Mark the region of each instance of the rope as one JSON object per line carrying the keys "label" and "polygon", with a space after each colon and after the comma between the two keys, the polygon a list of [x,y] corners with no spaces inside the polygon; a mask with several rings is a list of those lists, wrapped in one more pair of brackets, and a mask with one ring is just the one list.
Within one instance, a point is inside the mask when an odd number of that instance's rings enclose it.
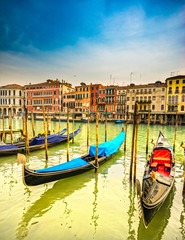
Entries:
{"label": "rope", "polygon": [[89,162],[93,167],[98,169],[99,167],[99,162],[97,168],[93,163]]}

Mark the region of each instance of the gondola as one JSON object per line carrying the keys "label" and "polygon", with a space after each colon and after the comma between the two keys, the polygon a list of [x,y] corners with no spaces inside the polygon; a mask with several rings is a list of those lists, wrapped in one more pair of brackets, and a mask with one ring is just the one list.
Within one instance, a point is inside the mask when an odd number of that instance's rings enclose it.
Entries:
{"label": "gondola", "polygon": [[142,185],[142,192],[139,180],[136,181],[137,187],[137,193],[138,201],[140,216],[143,220],[143,224],[147,229],[148,225],[163,204],[170,192],[172,188],[174,183],[175,173],[175,158],[174,153],[170,144],[160,131],[156,144],[153,149],[151,153],[149,161],[147,163],[144,173]]}
{"label": "gondola", "polygon": [[123,123],[124,123],[124,120],[115,120],[114,123],[118,124]]}
{"label": "gondola", "polygon": [[[23,183],[27,186],[33,186],[45,183],[50,182],[69,177],[77,175],[83,173],[92,169],[96,167],[95,165],[96,145],[92,145],[94,146],[90,146],[89,153],[79,158],[74,159],[68,162],[63,163],[55,166],[43,169],[35,170],[31,170],[25,167],[26,159],[24,155],[22,154],[18,154],[18,164],[22,164],[23,170]],[[110,141],[98,145],[98,166],[99,166],[106,162],[110,159],[117,153],[125,138],[125,132],[121,132],[117,137]]]}
{"label": "gondola", "polygon": [[[18,147],[25,147],[25,137],[24,139],[18,138],[17,142],[16,142],[12,144]],[[66,128],[61,131],[59,132],[61,133],[56,133],[58,136],[59,134],[62,135],[67,131],[67,128]],[[38,138],[44,137],[44,134],[38,134]],[[29,142],[33,140],[35,138],[32,138]]]}
{"label": "gondola", "polygon": [[[27,151],[25,147],[19,147],[13,144],[3,144],[1,145],[0,146],[0,156],[4,156],[11,155]],[[57,133],[58,134],[55,134],[47,136],[47,140],[48,148],[54,146],[67,142],[67,135],[61,135]],[[40,137],[42,138],[34,137],[29,143],[29,150],[30,152],[38,150],[45,148],[45,137]],[[80,131],[80,129],[79,129],[74,132],[74,138]],[[70,133],[69,135],[69,139],[70,141],[73,137],[73,133]]]}

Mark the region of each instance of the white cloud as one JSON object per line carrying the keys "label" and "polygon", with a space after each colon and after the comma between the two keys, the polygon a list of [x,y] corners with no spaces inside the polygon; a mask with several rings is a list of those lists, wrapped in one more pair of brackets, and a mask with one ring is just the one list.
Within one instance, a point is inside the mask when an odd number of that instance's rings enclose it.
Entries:
{"label": "white cloud", "polygon": [[163,81],[170,76],[170,72],[179,71],[179,74],[185,74],[185,47],[183,44],[184,33],[182,29],[183,22],[182,17],[182,13],[175,13],[166,19],[162,17],[155,17],[148,19],[141,7],[140,9],[131,9],[126,12],[121,12],[106,19],[102,26],[102,34],[95,39],[81,39],[76,46],[68,46],[59,51],[51,52],[41,52],[34,49],[37,54],[37,58],[22,54],[15,55],[15,53],[1,53],[0,69],[0,85],[4,80],[9,81],[13,79],[21,84],[25,84],[25,80],[28,82],[41,82],[49,78],[54,78],[64,79],[70,82],[74,85],[78,84],[82,81],[89,83],[92,82],[100,82],[104,84],[110,83],[110,74],[116,83],[122,84],[122,82],[129,85],[130,79],[130,73],[133,72],[133,81],[137,84],[151,82],[158,80]]}

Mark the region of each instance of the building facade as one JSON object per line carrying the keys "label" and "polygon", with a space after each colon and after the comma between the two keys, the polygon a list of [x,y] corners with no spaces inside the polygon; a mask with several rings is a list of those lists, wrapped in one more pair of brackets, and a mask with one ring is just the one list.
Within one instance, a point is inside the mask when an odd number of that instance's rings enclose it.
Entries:
{"label": "building facade", "polygon": [[123,119],[125,118],[126,110],[126,101],[127,87],[122,86],[124,87],[119,86],[117,89],[116,104],[116,111],[117,119]]}
{"label": "building facade", "polygon": [[93,114],[97,113],[96,112],[96,108],[98,104],[99,92],[100,91],[101,93],[101,88],[104,86],[100,84],[91,84],[90,93],[91,98],[90,103],[90,112]]}
{"label": "building facade", "polygon": [[134,106],[135,102],[138,102],[139,106],[140,120],[146,120],[148,115],[148,112],[151,111],[152,115],[151,114],[152,119],[151,120],[155,122],[160,122],[164,121],[164,115],[166,111],[166,83],[163,83],[159,81],[156,82],[152,84],[142,85],[137,85],[131,84],[127,89],[127,96],[126,100],[127,110],[128,112],[133,113],[134,111]]}
{"label": "building facade", "polygon": [[105,112],[107,108],[108,119],[116,119],[116,102],[117,90],[117,86],[111,85],[109,86],[105,86],[100,89],[99,90],[98,104],[99,108],[100,117],[101,119],[104,114],[105,116]]}
{"label": "building facade", "polygon": [[84,84],[86,83],[81,83],[81,86],[76,86],[75,89],[75,112],[78,113],[87,113],[90,109],[90,87],[92,86],[88,85]]}
{"label": "building facade", "polygon": [[67,112],[67,108],[69,107],[69,112],[73,112],[75,108],[75,91],[72,92],[64,93],[63,100],[63,112]]}
{"label": "building facade", "polygon": [[57,79],[58,80],[50,80],[50,79],[45,82],[36,84],[30,84],[25,86],[26,90],[26,105],[28,109],[28,112],[34,111],[32,112],[37,113],[42,113],[43,109],[43,106],[45,106],[45,111],[49,113],[54,113],[59,111],[59,110],[63,111],[63,97],[65,93],[73,90],[72,85],[62,80],[62,82]]}
{"label": "building facade", "polygon": [[8,85],[2,86],[0,88],[0,114],[2,114],[2,110],[4,109],[4,115],[9,115],[12,108],[12,110],[13,115],[16,115],[22,112],[24,112],[25,106],[25,94],[24,87],[17,84],[12,84]]}

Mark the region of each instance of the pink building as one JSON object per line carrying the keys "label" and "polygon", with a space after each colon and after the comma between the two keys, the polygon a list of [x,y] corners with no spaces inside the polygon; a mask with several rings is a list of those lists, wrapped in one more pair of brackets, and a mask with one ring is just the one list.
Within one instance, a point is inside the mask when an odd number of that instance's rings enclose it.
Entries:
{"label": "pink building", "polygon": [[63,111],[63,97],[65,93],[71,91],[72,87],[72,85],[62,80],[62,82],[57,79],[58,80],[50,80],[50,79],[46,81],[46,82],[34,84],[29,83],[31,84],[25,86],[26,90],[26,105],[28,109],[28,112],[31,112],[33,110],[34,113],[42,113],[43,109],[43,106],[45,106],[45,111],[50,113],[54,113],[59,111],[59,110]]}

